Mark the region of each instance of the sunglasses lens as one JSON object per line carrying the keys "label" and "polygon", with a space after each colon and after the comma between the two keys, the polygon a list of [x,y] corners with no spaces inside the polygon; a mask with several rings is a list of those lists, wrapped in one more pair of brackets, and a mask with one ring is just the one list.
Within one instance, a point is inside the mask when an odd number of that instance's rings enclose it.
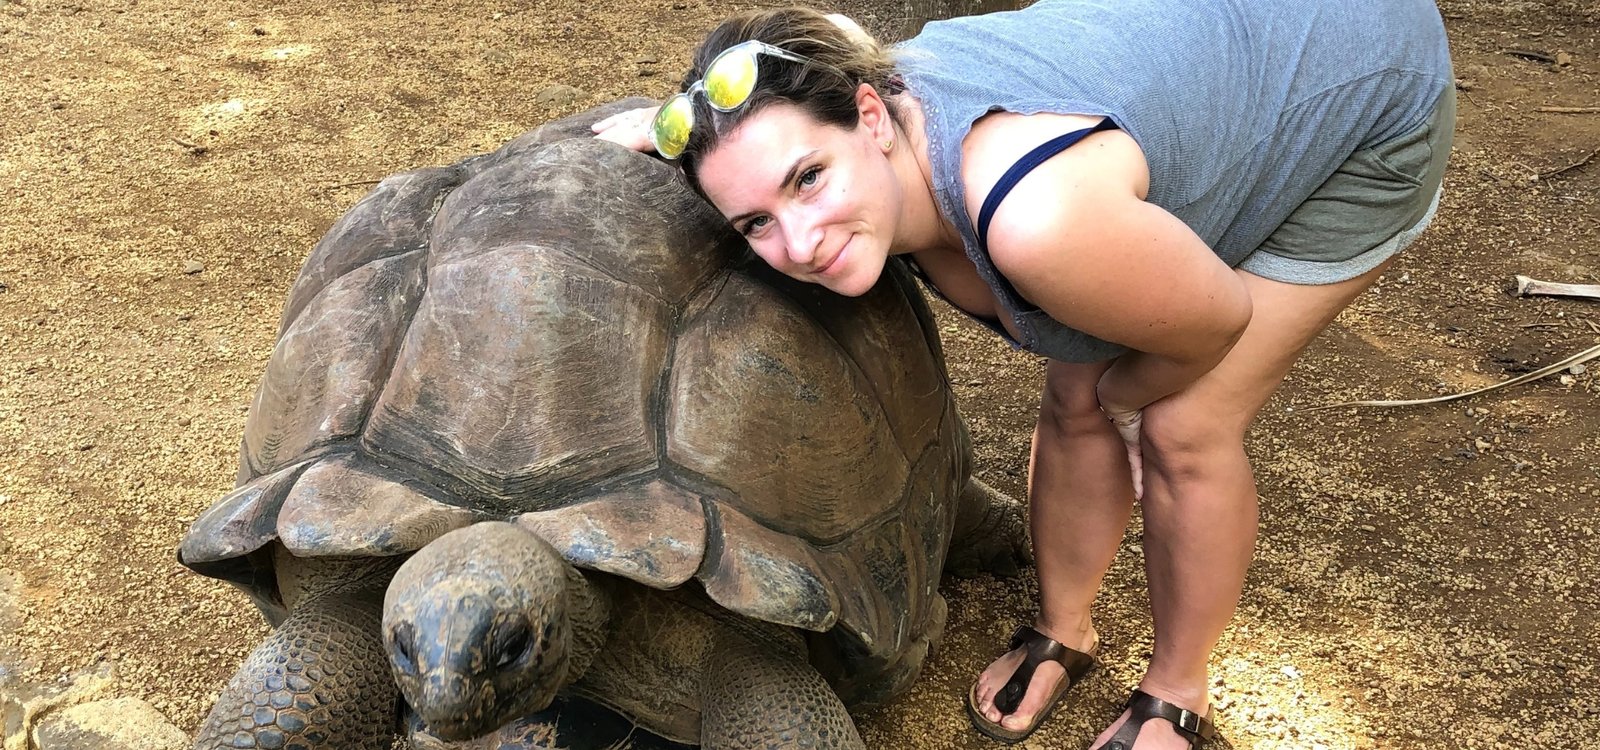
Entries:
{"label": "sunglasses lens", "polygon": [[757,52],[755,48],[736,48],[724,52],[710,65],[704,78],[705,91],[709,104],[721,111],[731,111],[744,104],[753,92],[757,77]]}
{"label": "sunglasses lens", "polygon": [[658,111],[651,128],[651,136],[653,144],[661,155],[670,159],[674,159],[681,155],[686,147],[692,130],[694,117],[692,103],[688,95],[678,94],[669,99]]}

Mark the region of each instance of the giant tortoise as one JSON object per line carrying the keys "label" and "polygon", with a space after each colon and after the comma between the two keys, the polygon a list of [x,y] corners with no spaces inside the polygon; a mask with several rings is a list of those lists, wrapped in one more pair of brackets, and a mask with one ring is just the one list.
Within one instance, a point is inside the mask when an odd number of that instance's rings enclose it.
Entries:
{"label": "giant tortoise", "polygon": [[[277,627],[230,680],[196,737],[197,748],[388,748],[399,726],[396,676],[432,741],[460,742],[544,707],[557,691],[596,700],[673,741],[723,748],[745,742],[825,748],[861,746],[845,707],[885,702],[906,689],[944,628],[944,603],[936,587],[943,569],[1011,569],[1027,555],[1020,507],[970,476],[968,436],[952,402],[935,325],[914,283],[896,263],[870,293],[850,300],[776,275],[660,160],[586,137],[589,122],[640,102],[625,101],[535,129],[490,155],[389,177],[338,221],[314,249],[290,292],[275,348],[246,420],[237,486],[196,520],[180,547],[180,561],[197,572],[238,584]],[[406,578],[394,573],[411,553],[419,553]]]}

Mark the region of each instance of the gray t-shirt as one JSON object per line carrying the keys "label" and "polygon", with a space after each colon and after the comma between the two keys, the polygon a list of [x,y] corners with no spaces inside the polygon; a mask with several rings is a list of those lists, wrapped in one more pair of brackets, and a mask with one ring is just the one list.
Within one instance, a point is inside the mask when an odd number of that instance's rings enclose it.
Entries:
{"label": "gray t-shirt", "polygon": [[1414,129],[1425,122],[1440,92],[1453,83],[1442,19],[1430,0],[1044,0],[1023,10],[935,22],[897,48],[901,76],[924,110],[936,201],[960,232],[970,258],[1020,332],[1020,347],[1061,361],[1098,362],[1127,350],[1062,325],[1020,297],[982,252],[965,206],[960,147],[973,122],[990,111],[1070,113],[1107,116],[1139,144],[1150,168],[1149,201],[1176,215],[1232,267],[1251,253],[1353,153]]}

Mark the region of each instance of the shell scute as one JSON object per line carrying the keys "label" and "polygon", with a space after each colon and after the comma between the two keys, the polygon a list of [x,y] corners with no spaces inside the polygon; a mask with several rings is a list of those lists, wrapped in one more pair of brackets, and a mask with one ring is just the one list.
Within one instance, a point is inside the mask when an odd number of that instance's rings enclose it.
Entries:
{"label": "shell scute", "polygon": [[472,511],[437,501],[436,491],[403,474],[386,468],[356,453],[346,453],[326,458],[304,471],[285,499],[277,520],[277,534],[285,549],[298,556],[389,556],[413,552],[448,531],[471,524],[478,517]]}
{"label": "shell scute", "polygon": [[672,366],[666,420],[667,458],[694,472],[714,478],[740,498],[740,510],[769,528],[825,546],[843,539],[900,503],[908,467],[882,409],[855,363],[788,298],[743,274],[734,274],[679,339]]}
{"label": "shell scute", "polygon": [[335,279],[305,306],[304,313],[280,335],[247,417],[241,453],[241,477],[250,478],[276,470],[290,462],[301,461],[314,449],[357,436],[390,371],[395,351],[407,321],[422,294],[423,253],[415,252],[373,261]]}
{"label": "shell scute", "polygon": [[700,498],[664,481],[654,480],[644,484],[627,487],[584,502],[518,516],[514,522],[535,532],[558,550],[574,565],[619,575],[661,590],[677,587],[692,578],[701,565],[706,549],[706,522]]}
{"label": "shell scute", "polygon": [[671,312],[658,298],[539,246],[511,245],[458,262],[434,265],[425,295],[395,362],[394,372],[377,402],[361,439],[372,453],[390,455],[438,470],[465,485],[472,502],[504,514],[542,509],[565,494],[615,476],[647,472],[657,463],[656,434],[649,403],[665,364]]}
{"label": "shell scute", "polygon": [[861,384],[881,403],[884,416],[906,455],[915,456],[939,439],[942,410],[938,405],[948,398],[948,388],[936,337],[918,313],[921,293],[898,263],[886,265],[881,281],[866,293],[842,305],[838,295],[818,285],[796,281],[765,267],[751,268],[751,275],[787,296],[815,322],[862,372]]}
{"label": "shell scute", "polygon": [[708,561],[699,577],[708,595],[716,602],[736,612],[770,622],[822,633],[835,626],[840,614],[840,602],[829,572],[817,558],[813,547],[801,539],[770,529],[724,503],[716,503],[717,531],[716,558]]}
{"label": "shell scute", "polygon": [[466,262],[479,254],[515,245],[531,245],[568,256],[573,264],[582,264],[676,306],[744,251],[744,244],[707,204],[679,186],[671,166],[596,139],[571,139],[512,156],[488,168],[453,192],[441,207],[434,231],[435,264]]}
{"label": "shell scute", "polygon": [[438,202],[471,174],[469,170],[457,165],[404,172],[386,178],[338,219],[311,251],[292,287],[280,323],[280,335],[304,313],[305,307],[333,281],[376,260],[426,249],[431,225]]}
{"label": "shell scute", "polygon": [[208,563],[242,557],[256,551],[276,538],[276,524],[281,507],[291,487],[312,460],[305,460],[242,484],[215,502],[192,523],[179,548],[180,561],[191,568]]}

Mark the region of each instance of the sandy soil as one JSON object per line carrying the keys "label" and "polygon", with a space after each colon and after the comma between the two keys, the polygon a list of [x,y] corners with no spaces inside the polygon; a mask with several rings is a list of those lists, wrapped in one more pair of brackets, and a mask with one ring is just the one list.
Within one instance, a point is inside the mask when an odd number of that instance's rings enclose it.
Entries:
{"label": "sandy soil", "polygon": [[[50,682],[97,666],[112,673],[115,694],[143,697],[188,730],[266,627],[239,594],[178,567],[173,550],[187,523],[230,487],[245,408],[270,349],[285,293],[311,243],[380,176],[489,150],[541,121],[628,94],[667,95],[697,37],[735,4],[703,0],[367,3],[0,0],[0,459],[0,689]],[[1516,272],[1566,282],[1600,282],[1600,160],[1567,169],[1600,149],[1600,114],[1556,114],[1539,106],[1600,106],[1600,10],[1589,0],[1442,0],[1461,78],[1460,132],[1436,228],[1310,350],[1249,440],[1262,494],[1262,538],[1241,606],[1213,664],[1223,730],[1238,748],[1600,747],[1596,653],[1600,448],[1593,369],[1446,405],[1407,409],[1306,411],[1345,398],[1427,396],[1485,385],[1596,344],[1600,311],[1593,303],[1509,297],[1504,285]],[[966,727],[959,696],[1016,622],[1030,617],[1036,584],[1027,578],[946,582],[953,614],[947,643],[908,699],[861,717],[870,747],[907,749],[986,746]],[[943,317],[954,379],[979,444],[979,473],[1007,491],[1020,492],[1041,366],[950,315]],[[1109,662],[1028,747],[1082,746],[1109,719],[1149,656],[1150,632],[1135,526],[1107,583],[1098,611]],[[856,6],[879,29],[894,19]]]}

